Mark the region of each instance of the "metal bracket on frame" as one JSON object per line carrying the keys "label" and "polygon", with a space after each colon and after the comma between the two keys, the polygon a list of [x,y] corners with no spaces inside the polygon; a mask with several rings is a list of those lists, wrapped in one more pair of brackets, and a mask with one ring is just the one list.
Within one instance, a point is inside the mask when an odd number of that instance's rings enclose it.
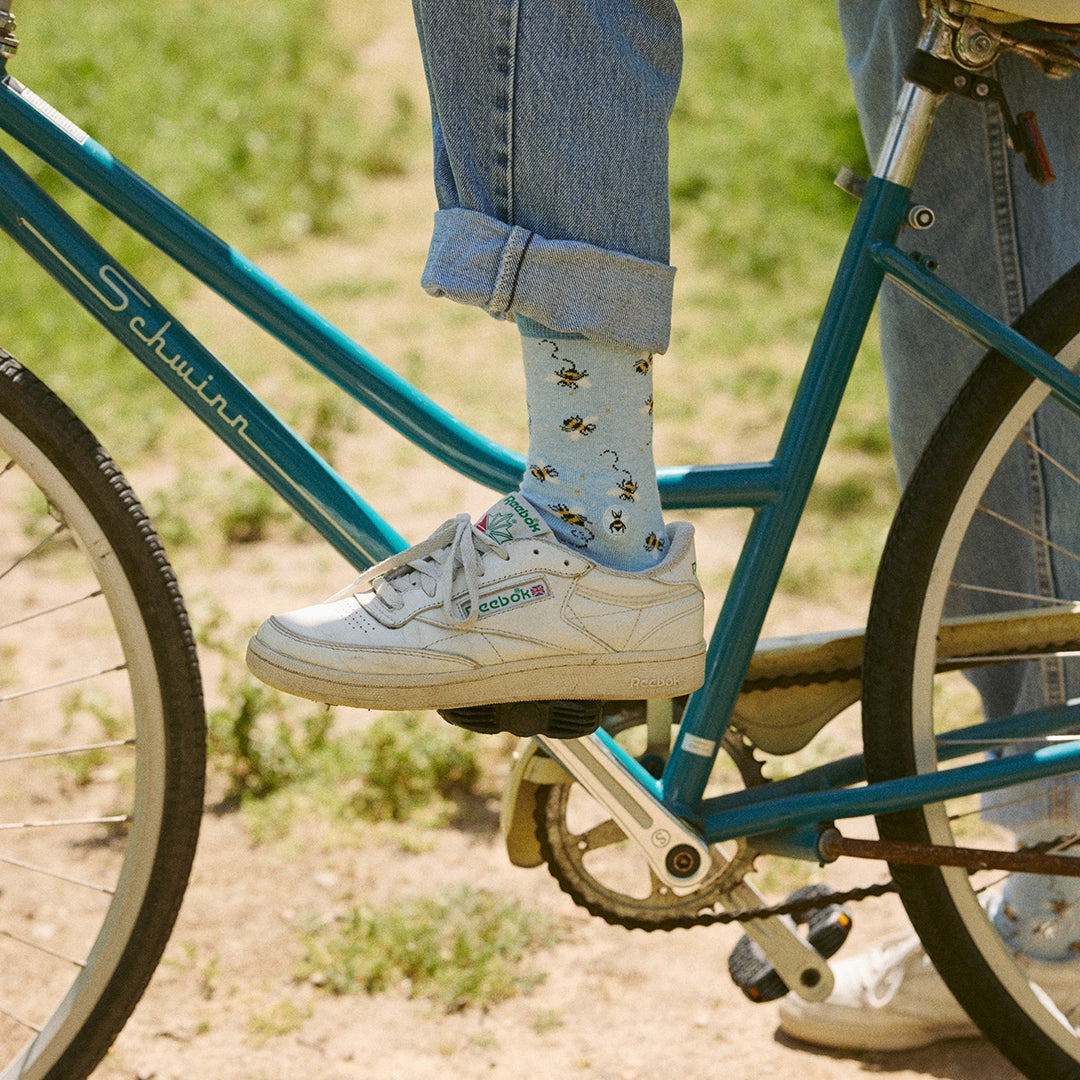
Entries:
{"label": "metal bracket on frame", "polygon": [[993,102],[998,106],[1013,149],[1023,156],[1028,173],[1042,186],[1050,185],[1056,179],[1035,114],[1029,110],[1013,117],[1000,83],[989,77],[971,70],[956,62],[919,50],[914,53],[904,72],[906,79],[935,93],[952,93],[980,103]]}

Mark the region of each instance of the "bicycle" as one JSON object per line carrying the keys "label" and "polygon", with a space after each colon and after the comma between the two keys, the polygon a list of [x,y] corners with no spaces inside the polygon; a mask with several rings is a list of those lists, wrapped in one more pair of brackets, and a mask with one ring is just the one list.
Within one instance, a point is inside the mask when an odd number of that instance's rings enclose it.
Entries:
{"label": "bicycle", "polygon": [[[1065,275],[1011,329],[980,311],[895,245],[901,228],[930,225],[930,211],[910,204],[910,183],[938,104],[953,91],[994,102],[1000,88],[982,72],[1001,51],[1018,51],[1058,75],[1080,66],[1080,26],[1025,22],[1026,33],[933,3],[879,165],[868,182],[844,181],[861,202],[777,455],[769,462],[662,469],[661,486],[669,508],[748,508],[755,515],[709,646],[706,686],[688,699],[571,707],[572,723],[599,729],[576,738],[523,737],[504,801],[504,831],[511,861],[526,867],[545,862],[578,903],[611,922],[654,929],[737,920],[746,928],[751,969],[735,976],[759,1000],[791,990],[812,1000],[826,997],[833,983],[827,957],[843,942],[846,920],[837,905],[875,890],[804,894],[770,907],[745,877],[760,854],[828,863],[844,855],[887,860],[912,922],[956,997],[1005,1054],[1031,1077],[1074,1077],[1080,1060],[1080,1039],[1069,1018],[1080,1005],[1080,986],[1063,1003],[1034,985],[988,921],[981,899],[1009,872],[1080,875],[1072,834],[1021,852],[979,820],[979,796],[1080,771],[1080,704],[1054,705],[986,722],[969,698],[964,672],[1080,651],[1080,606],[1066,595],[1033,607],[1015,596],[991,597],[978,615],[948,616],[950,580],[970,528],[985,527],[995,471],[1037,408],[1080,413],[1080,268]],[[0,497],[3,501],[4,683],[0,763],[39,764],[19,791],[5,791],[3,947],[36,964],[30,981],[9,961],[0,970],[0,1079],[71,1080],[93,1070],[135,1007],[166,945],[186,884],[202,815],[205,731],[196,650],[176,580],[151,523],[113,461],[68,407],[6,352],[0,355]],[[881,283],[887,276],[992,350],[954,402],[903,497],[881,561],[866,634],[829,634],[780,644],[757,640]],[[467,476],[501,492],[515,487],[525,461],[456,421],[148,185],[7,70],[17,46],[10,0],[0,0],[0,127],[415,443]],[[0,152],[0,227],[357,568],[404,549],[406,542],[9,158]],[[765,783],[753,751],[793,754],[861,696],[865,752]],[[49,880],[64,923],[49,940],[19,933],[17,921],[35,906],[34,883]],[[74,772],[107,771],[115,805],[101,814],[78,783],[56,784],[55,762]],[[528,704],[454,718],[477,726],[527,727],[547,708]],[[1035,126],[1006,114],[1031,170],[1048,180]],[[880,840],[845,838],[835,823],[875,814]],[[44,626],[71,646],[34,661],[31,631]],[[643,868],[644,889],[607,870],[612,853]],[[710,788],[721,751],[730,762],[720,791]]]}

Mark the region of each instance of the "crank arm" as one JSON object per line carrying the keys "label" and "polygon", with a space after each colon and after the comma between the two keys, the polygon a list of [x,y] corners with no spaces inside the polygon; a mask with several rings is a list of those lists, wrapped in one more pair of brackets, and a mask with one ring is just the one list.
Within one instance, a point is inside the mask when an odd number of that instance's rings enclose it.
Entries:
{"label": "crank arm", "polygon": [[559,762],[582,787],[608,811],[627,837],[636,844],[661,882],[674,888],[694,886],[712,870],[713,854],[700,836],[637,782],[625,767],[595,734],[584,738],[565,740],[536,736],[546,753]]}
{"label": "crank arm", "polygon": [[[772,916],[751,919],[740,924],[746,935],[762,949],[775,971],[791,991],[808,1001],[823,1001],[831,994],[834,984],[834,978],[828,961],[797,933],[793,919],[789,916]],[[766,901],[751,883],[744,881],[719,897],[725,909],[734,913],[766,907]]]}

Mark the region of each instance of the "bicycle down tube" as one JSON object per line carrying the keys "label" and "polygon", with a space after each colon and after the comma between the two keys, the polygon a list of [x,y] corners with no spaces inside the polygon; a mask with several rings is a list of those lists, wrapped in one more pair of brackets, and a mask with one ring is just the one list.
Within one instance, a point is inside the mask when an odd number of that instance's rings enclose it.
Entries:
{"label": "bicycle down tube", "polygon": [[[819,330],[774,459],[768,462],[661,469],[663,500],[668,508],[744,507],[756,513],[709,647],[706,688],[691,697],[664,779],[651,787],[652,798],[698,823],[702,794],[810,489],[883,278],[887,273],[932,308],[1044,380],[1074,409],[1080,412],[1080,380],[1003,324],[986,316],[932,279],[894,246],[909,209],[909,188],[888,178],[874,177],[868,184]],[[406,542],[131,276],[121,268],[6,155],[0,155],[0,226],[342,553],[359,567],[404,547]],[[9,76],[0,80],[0,127],[398,430],[463,474],[502,491],[518,483],[524,460],[468,428],[418,392],[165,198],[37,96]],[[873,811],[876,788],[854,797],[836,792],[773,816],[766,806],[724,810],[724,797],[710,803],[707,838],[735,835],[736,826],[758,832]],[[987,762],[936,782],[932,797],[1011,784],[1016,777],[999,762]],[[1031,760],[1012,759],[1012,768],[1033,776],[1080,770],[1080,747],[1065,746]],[[894,783],[887,807],[916,806],[931,796],[911,780]],[[594,736],[616,762],[627,761],[625,752],[603,733]]]}

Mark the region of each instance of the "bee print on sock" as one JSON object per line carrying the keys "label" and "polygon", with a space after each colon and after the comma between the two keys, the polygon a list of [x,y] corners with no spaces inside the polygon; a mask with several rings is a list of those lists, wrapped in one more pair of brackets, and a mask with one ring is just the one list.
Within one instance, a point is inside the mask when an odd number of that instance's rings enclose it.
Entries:
{"label": "bee print on sock", "polygon": [[563,524],[568,527],[570,538],[568,542],[577,547],[583,549],[588,547],[590,541],[596,536],[591,527],[592,523],[584,514],[574,511],[566,503],[549,504],[548,509],[559,517]]}
{"label": "bee print on sock", "polygon": [[650,532],[644,543],[645,550],[659,553],[663,552],[666,542],[665,538],[660,537],[654,532]]}
{"label": "bee print on sock", "polygon": [[620,477],[615,487],[607,492],[609,497],[616,497],[625,502],[635,502],[638,491],[638,485],[629,470],[619,467],[619,454],[614,450],[609,449],[602,452],[600,456],[602,458],[609,456],[613,459],[610,464],[612,468]]}
{"label": "bee print on sock", "polygon": [[573,360],[568,360],[561,356],[557,343],[549,339],[544,339],[542,343],[552,345],[551,356],[555,364],[552,374],[547,378],[558,386],[571,390],[571,396],[576,388],[588,386],[589,370],[579,370]]}
{"label": "bee print on sock", "polygon": [[609,513],[610,519],[608,523],[608,528],[611,533],[616,534],[620,534],[625,532],[627,528],[626,524],[622,519],[623,510],[612,508]]}
{"label": "bee print on sock", "polygon": [[640,375],[647,375],[651,370],[653,362],[653,354],[649,353],[635,360],[634,367],[635,372]]}
{"label": "bee print on sock", "polygon": [[579,415],[575,415],[562,420],[561,430],[573,439],[586,438],[596,430],[596,417],[583,417]]}
{"label": "bee print on sock", "polygon": [[541,461],[538,462],[529,464],[528,469],[529,473],[537,482],[542,484],[549,483],[558,484],[559,471],[554,467],[547,465]]}

